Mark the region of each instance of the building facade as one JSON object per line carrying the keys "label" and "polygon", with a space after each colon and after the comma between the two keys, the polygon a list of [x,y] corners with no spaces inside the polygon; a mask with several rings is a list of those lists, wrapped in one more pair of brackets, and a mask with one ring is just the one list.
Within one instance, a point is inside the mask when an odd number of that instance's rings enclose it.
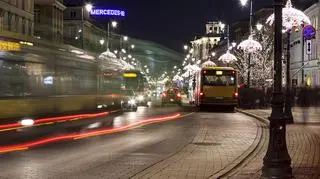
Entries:
{"label": "building facade", "polygon": [[34,36],[40,39],[50,40],[51,41],[61,43],[63,42],[63,31],[64,27],[63,20],[63,12],[66,8],[67,7],[63,5],[63,0],[35,0],[34,9],[34,21],[35,23]]}
{"label": "building facade", "polygon": [[296,32],[292,32],[291,39],[291,67],[292,81],[293,85],[297,86],[306,85],[312,87],[319,87],[320,83],[320,36],[319,19],[320,21],[320,2],[317,2],[303,12],[310,18],[312,24],[315,28],[317,32],[316,38],[311,40],[312,47],[311,48],[311,53],[309,56],[307,53],[307,44],[303,37],[303,31],[301,30]]}
{"label": "building facade", "polygon": [[23,39],[28,36],[28,37],[32,36],[33,32],[34,24],[34,0],[0,0],[0,31],[3,35],[15,38],[22,39]]}
{"label": "building facade", "polygon": [[81,48],[97,52],[105,51],[107,42],[107,34],[105,30],[95,25],[90,17],[89,12],[83,7],[68,7],[64,13],[64,39],[65,43]]}
{"label": "building facade", "polygon": [[211,58],[211,51],[214,47],[218,45],[221,40],[222,36],[224,33],[224,29],[222,29],[221,24],[221,22],[208,22],[206,25],[206,35],[193,41],[191,41],[192,46],[193,50],[193,58],[195,58],[197,60],[203,60],[201,61],[207,60]]}

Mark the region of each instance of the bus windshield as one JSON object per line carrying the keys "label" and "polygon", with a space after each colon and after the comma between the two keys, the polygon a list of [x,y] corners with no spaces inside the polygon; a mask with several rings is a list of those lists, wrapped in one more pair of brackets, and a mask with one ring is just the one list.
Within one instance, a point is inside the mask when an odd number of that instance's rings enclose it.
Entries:
{"label": "bus windshield", "polygon": [[206,71],[203,76],[203,85],[208,86],[232,86],[236,85],[236,81],[235,74],[230,71],[212,71],[208,72]]}

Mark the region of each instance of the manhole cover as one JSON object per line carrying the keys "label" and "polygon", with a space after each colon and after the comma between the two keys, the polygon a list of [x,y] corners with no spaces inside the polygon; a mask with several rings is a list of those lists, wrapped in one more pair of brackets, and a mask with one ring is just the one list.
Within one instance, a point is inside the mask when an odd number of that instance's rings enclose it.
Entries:
{"label": "manhole cover", "polygon": [[207,142],[196,142],[192,144],[195,144],[193,145],[206,146],[214,146],[221,145],[221,143],[217,143]]}

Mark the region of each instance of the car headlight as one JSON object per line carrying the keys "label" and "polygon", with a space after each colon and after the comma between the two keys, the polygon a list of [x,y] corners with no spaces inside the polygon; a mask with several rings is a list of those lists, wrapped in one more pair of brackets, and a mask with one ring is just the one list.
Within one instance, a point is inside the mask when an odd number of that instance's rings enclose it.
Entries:
{"label": "car headlight", "polygon": [[138,95],[138,100],[141,101],[145,100],[144,99],[144,96],[140,95],[139,97]]}
{"label": "car headlight", "polygon": [[136,101],[133,99],[132,99],[127,102],[130,104],[136,104]]}

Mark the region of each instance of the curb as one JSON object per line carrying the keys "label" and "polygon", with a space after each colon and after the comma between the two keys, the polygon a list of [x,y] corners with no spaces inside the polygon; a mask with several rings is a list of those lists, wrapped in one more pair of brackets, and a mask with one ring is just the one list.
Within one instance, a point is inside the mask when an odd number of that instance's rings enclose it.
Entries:
{"label": "curb", "polygon": [[254,140],[248,149],[243,153],[229,165],[212,175],[207,178],[219,178],[217,179],[224,178],[229,178],[229,174],[236,171],[238,167],[240,167],[245,163],[247,159],[257,151],[262,143],[265,136],[266,135],[263,128],[263,125],[269,125],[269,122],[265,119],[256,115],[249,113],[243,111],[238,109],[235,109],[236,111],[244,114],[257,119],[262,123],[257,123],[257,132],[256,136]]}
{"label": "curb", "polygon": [[269,120],[266,119],[255,114],[248,112],[245,111],[237,108],[235,110],[236,112],[240,112],[241,113],[249,116],[255,118],[261,122],[267,125],[269,125]]}

